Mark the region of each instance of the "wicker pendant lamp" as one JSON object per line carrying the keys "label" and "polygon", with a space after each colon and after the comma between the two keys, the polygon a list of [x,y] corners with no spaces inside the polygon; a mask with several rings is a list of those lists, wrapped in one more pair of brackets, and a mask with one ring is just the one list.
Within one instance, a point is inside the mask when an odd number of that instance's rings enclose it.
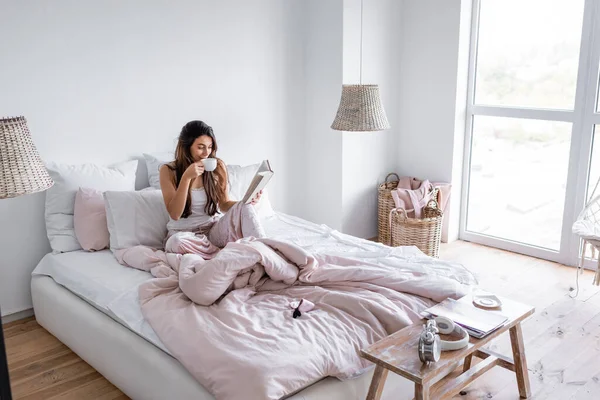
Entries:
{"label": "wicker pendant lamp", "polygon": [[28,129],[25,118],[21,117],[0,119],[0,199],[8,198],[48,190],[54,183],[50,177],[36,149]]}
{"label": "wicker pendant lamp", "polygon": [[361,20],[360,63],[360,77],[359,84],[347,85],[343,85],[340,103],[337,112],[336,116],[331,126],[333,130],[366,132],[369,131],[378,131],[391,128],[380,97],[379,86],[374,84],[366,85],[362,85],[362,49],[363,15],[363,0],[361,0]]}

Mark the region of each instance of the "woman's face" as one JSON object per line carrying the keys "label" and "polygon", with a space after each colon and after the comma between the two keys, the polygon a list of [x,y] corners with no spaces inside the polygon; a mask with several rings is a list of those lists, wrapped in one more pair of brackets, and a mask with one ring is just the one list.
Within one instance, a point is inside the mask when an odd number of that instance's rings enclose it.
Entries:
{"label": "woman's face", "polygon": [[204,135],[197,138],[193,143],[190,148],[190,153],[192,157],[195,162],[208,158],[212,151],[213,147],[213,142],[210,136]]}

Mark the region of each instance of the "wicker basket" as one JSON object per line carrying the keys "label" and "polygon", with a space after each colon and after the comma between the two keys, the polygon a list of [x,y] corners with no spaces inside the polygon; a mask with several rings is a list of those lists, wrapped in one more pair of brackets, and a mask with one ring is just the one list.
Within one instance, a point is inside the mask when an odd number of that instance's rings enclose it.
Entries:
{"label": "wicker basket", "polygon": [[396,208],[391,210],[388,218],[388,222],[391,238],[390,244],[392,247],[401,246],[409,246],[413,245],[429,256],[438,258],[441,239],[443,216],[436,200],[431,200],[423,210],[425,218],[421,219],[412,218],[408,218],[405,210]]}
{"label": "wicker basket", "polygon": [[[391,210],[395,208],[395,204],[392,196],[391,191],[397,188],[399,183],[400,178],[396,173],[391,173],[386,176],[384,183],[380,184],[378,190],[378,242],[389,245],[391,242],[390,228],[389,219]],[[387,181],[392,176],[396,176],[396,181]]]}

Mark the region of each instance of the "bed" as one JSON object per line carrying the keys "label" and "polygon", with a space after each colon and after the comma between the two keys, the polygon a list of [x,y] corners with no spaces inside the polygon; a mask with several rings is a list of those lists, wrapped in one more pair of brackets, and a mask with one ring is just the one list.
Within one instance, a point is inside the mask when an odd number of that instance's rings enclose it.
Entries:
{"label": "bed", "polygon": [[[45,256],[32,273],[31,287],[34,310],[38,322],[132,399],[205,399],[220,398],[364,399],[374,368],[357,354],[357,350],[421,318],[419,312],[438,301],[464,294],[475,281],[471,273],[461,266],[427,257],[415,247],[393,248],[347,235],[273,210],[266,189],[259,203],[254,208],[269,238],[263,239],[247,238],[227,246],[212,258],[193,254],[185,256],[151,250],[163,247],[168,218],[158,181],[159,159],[145,154],[149,186],[136,187],[138,161],[128,161],[108,167],[93,164],[73,165],[50,163],[46,166],[55,184],[46,192],[45,215],[47,235],[53,252]],[[259,165],[227,165],[230,198],[242,198]],[[388,380],[382,398],[411,399],[414,391],[411,383],[395,375]],[[214,282],[225,282],[220,300],[209,308],[218,297],[205,303],[186,291],[188,276],[194,281],[195,296],[211,294]],[[316,307],[298,320],[292,318],[293,300],[312,300]],[[141,269],[124,258],[140,251],[153,261]],[[230,287],[223,274],[233,279],[257,276],[258,281]],[[81,250],[107,248],[111,250],[88,252]],[[217,280],[205,279],[207,270]]]}
{"label": "bed", "polygon": [[[139,285],[151,278],[149,273],[121,266],[109,249],[93,253],[80,251],[46,255],[33,272],[31,285],[34,309],[37,321],[132,399],[213,399],[212,395],[198,383],[178,361],[172,357],[142,315],[137,294]],[[281,213],[276,213],[262,221],[268,236],[292,242],[312,251],[317,251],[327,248],[348,255],[354,252],[372,252],[378,254],[389,252],[400,252],[417,257],[421,254],[416,248],[390,248],[380,244],[342,234],[325,226],[318,225]],[[372,371],[351,380],[342,381],[332,378],[326,378],[290,396],[291,399],[365,399]],[[413,398],[413,387],[408,381],[398,376],[388,378],[382,399],[409,399]]]}

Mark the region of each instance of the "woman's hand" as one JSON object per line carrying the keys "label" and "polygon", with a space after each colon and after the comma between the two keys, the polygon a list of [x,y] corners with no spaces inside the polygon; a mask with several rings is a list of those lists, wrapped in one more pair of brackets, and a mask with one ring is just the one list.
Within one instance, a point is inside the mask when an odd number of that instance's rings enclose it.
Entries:
{"label": "woman's hand", "polygon": [[190,165],[185,171],[182,177],[182,180],[187,180],[191,181],[195,180],[198,176],[202,175],[204,171],[204,167],[203,163],[200,161]]}
{"label": "woman's hand", "polygon": [[262,195],[263,191],[261,189],[252,200],[250,204],[255,205],[258,203]]}

